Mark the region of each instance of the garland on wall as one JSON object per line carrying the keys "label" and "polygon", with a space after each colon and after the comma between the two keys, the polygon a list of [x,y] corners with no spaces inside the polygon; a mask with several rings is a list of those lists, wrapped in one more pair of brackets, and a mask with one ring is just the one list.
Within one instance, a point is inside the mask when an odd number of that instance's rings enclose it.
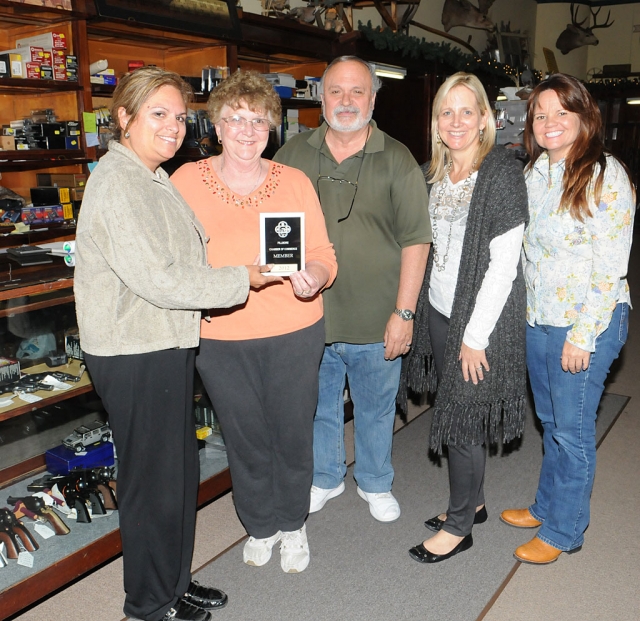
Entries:
{"label": "garland on wall", "polygon": [[358,29],[368,41],[372,43],[376,49],[394,52],[415,59],[438,62],[454,71],[464,71],[472,73],[483,72],[499,77],[506,78],[513,82],[520,73],[519,69],[481,56],[466,53],[449,43],[445,42],[429,42],[422,38],[415,37],[379,27],[373,28],[370,21],[365,25],[358,21]]}

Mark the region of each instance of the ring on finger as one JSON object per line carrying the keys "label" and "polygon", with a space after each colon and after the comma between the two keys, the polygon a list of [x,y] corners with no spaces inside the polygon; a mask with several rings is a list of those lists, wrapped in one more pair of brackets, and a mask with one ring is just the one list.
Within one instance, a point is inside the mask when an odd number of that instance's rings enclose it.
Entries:
{"label": "ring on finger", "polygon": [[482,370],[483,367],[482,366],[478,366],[474,368],[477,370]]}

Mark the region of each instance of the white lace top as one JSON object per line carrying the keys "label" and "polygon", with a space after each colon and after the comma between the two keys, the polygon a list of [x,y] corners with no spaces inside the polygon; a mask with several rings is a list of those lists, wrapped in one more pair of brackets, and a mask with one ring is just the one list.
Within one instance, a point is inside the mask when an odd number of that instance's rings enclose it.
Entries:
{"label": "white lace top", "polygon": [[[438,260],[433,266],[429,286],[429,301],[436,310],[447,317],[451,315],[470,203],[477,176],[475,171],[469,181],[465,178],[454,185],[447,176],[431,188],[429,210],[434,232],[434,247],[431,252],[438,252]],[[493,239],[490,244],[490,263],[477,296],[474,309],[463,338],[464,344],[474,349],[484,349],[488,346],[490,337],[510,293],[513,281],[516,276],[524,229],[523,224]],[[442,267],[445,254],[447,255],[443,270],[439,270],[438,266]]]}

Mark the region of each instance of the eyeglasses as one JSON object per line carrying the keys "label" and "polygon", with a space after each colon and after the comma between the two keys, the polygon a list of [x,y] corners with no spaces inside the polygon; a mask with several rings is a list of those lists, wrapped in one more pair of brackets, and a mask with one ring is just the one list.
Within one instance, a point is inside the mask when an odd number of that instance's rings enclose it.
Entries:
{"label": "eyeglasses", "polygon": [[343,184],[348,185],[354,188],[354,191],[347,214],[343,218],[338,218],[337,222],[341,222],[345,220],[350,216],[355,200],[357,194],[358,184],[357,179],[355,183],[344,179],[339,179],[328,176],[318,176],[318,181],[317,185],[318,193],[319,200],[322,206],[323,203],[320,190],[320,181],[329,181],[338,183],[342,187]]}
{"label": "eyeglasses", "polygon": [[252,124],[255,131],[260,132],[265,132],[270,130],[273,126],[269,120],[265,118],[256,118],[249,120],[239,115],[236,115],[220,119],[224,121],[233,129],[238,130],[244,129],[247,123]]}
{"label": "eyeglasses", "polygon": [[[352,211],[357,193],[358,187],[358,182],[364,159],[364,152],[361,158],[355,182],[352,182],[346,179],[340,179],[329,176],[318,175],[316,184],[318,196],[321,206],[323,203],[320,190],[320,181],[329,181],[338,183],[341,189],[344,184],[345,188],[347,185],[353,187],[354,191],[347,214],[337,220],[338,223],[346,220],[350,215]],[[320,167],[320,161],[318,167]]]}

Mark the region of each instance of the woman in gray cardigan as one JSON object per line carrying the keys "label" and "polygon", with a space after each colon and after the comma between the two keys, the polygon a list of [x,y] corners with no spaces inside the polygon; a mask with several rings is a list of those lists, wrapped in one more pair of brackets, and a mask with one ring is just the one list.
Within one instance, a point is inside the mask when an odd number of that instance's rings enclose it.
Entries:
{"label": "woman in gray cardigan", "polygon": [[149,66],[123,77],[114,94],[112,108],[116,137],[88,180],[77,230],[74,290],[81,344],[93,383],[108,413],[118,457],[118,497],[126,595],[124,611],[127,616],[147,621],[171,620],[208,621],[211,609],[224,606],[228,597],[221,591],[192,582],[190,568],[194,542],[199,463],[193,416],[194,349],[199,343],[201,308],[231,307],[245,303],[250,287],[259,287],[275,279],[261,274],[270,266],[244,266],[209,269],[206,256],[206,239],[201,225],[159,165],[174,156],[184,137],[189,88],[177,74]]}
{"label": "woman in gray cardigan", "polygon": [[450,486],[449,510],[424,522],[436,534],[410,550],[411,557],[422,563],[438,563],[473,546],[472,527],[487,520],[483,488],[486,452],[484,444],[495,442],[502,422],[505,441],[522,434],[526,385],[524,337],[525,293],[519,258],[527,212],[527,196],[521,167],[507,151],[495,146],[495,124],[484,88],[475,76],[457,72],[440,87],[433,104],[433,156],[429,172],[432,184],[429,208],[433,232],[433,246],[417,308],[412,349],[404,362],[404,398],[407,386],[419,392],[436,392],[429,446],[440,454],[447,445]]}

